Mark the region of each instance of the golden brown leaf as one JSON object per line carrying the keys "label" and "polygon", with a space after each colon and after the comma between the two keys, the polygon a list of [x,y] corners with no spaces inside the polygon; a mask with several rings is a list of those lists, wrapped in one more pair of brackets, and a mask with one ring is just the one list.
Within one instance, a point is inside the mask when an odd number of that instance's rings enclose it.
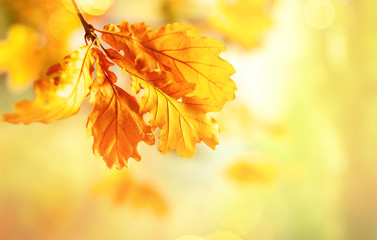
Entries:
{"label": "golden brown leaf", "polygon": [[175,149],[180,156],[189,158],[193,157],[196,148],[196,144],[202,141],[214,150],[218,142],[217,136],[218,132],[218,126],[216,120],[206,113],[214,111],[217,106],[212,106],[210,101],[201,99],[197,97],[184,97],[178,101],[164,93],[159,88],[155,87],[144,80],[136,77],[132,77],[134,82],[143,86],[145,92],[142,98],[140,110],[142,114],[149,112],[151,116],[148,124],[154,129],[158,127],[161,129],[159,137],[160,143],[158,150],[164,154],[168,153]]}
{"label": "golden brown leaf", "polygon": [[[144,79],[154,86],[157,87],[170,96],[176,99],[178,99],[183,96],[191,92],[195,89],[195,85],[191,83],[184,82],[179,84],[171,81],[170,73],[159,70],[159,69],[144,73],[140,71],[140,69],[133,63],[128,60],[115,50],[111,49],[107,49],[106,52],[109,57],[119,66],[123,69],[123,71],[135,76],[143,76],[144,74]],[[136,86],[134,86],[135,93],[138,92]]]}
{"label": "golden brown leaf", "polygon": [[94,109],[88,119],[87,126],[88,135],[92,135],[94,139],[93,148],[93,152],[98,156],[102,156],[108,167],[111,168],[114,164],[119,169],[128,165],[128,159],[132,158],[139,161],[141,157],[138,151],[138,142],[143,141],[148,144],[153,145],[155,141],[154,136],[150,128],[144,121],[141,114],[139,114],[139,105],[135,97],[130,95],[122,89],[112,83],[117,80],[108,69],[110,62],[107,61],[102,53],[98,51],[92,51],[97,59],[96,70],[96,78],[92,85],[92,93],[90,98],[90,102],[95,104]]}
{"label": "golden brown leaf", "polygon": [[[119,169],[128,165],[128,158],[141,159],[137,148],[140,141],[153,145],[155,141],[152,129],[161,128],[159,136],[160,143],[158,150],[165,154],[175,149],[179,155],[185,157],[192,157],[197,143],[204,142],[214,150],[218,142],[218,126],[216,120],[207,113],[220,110],[226,102],[234,99],[235,83],[229,78],[234,72],[233,66],[218,56],[226,48],[215,39],[200,37],[178,24],[167,25],[157,30],[152,30],[145,23],[129,24],[124,21],[119,26],[112,24],[105,26],[105,31],[94,30],[102,33],[102,38],[113,48],[105,49],[90,27],[84,29],[90,33],[92,44],[81,48],[65,58],[63,62],[52,66],[47,72],[48,78],[40,80],[35,83],[36,98],[32,101],[24,100],[15,105],[16,112],[4,115],[4,121],[28,124],[32,122],[47,123],[72,116],[78,112],[84,98],[90,94],[90,103],[94,104],[94,109],[87,121],[87,133],[94,137],[93,152],[103,158],[109,168],[115,165]],[[114,62],[133,77],[131,87],[133,95],[143,91],[140,108],[137,99],[116,85],[117,77],[110,69]],[[151,113],[148,125],[143,118],[145,113]],[[96,69],[96,77],[92,83],[94,69]]]}
{"label": "golden brown leaf", "polygon": [[[130,25],[126,21],[122,21],[120,25],[110,24],[105,26],[102,35],[102,39],[115,49],[124,53],[121,58],[117,58],[118,61],[113,60],[126,71],[131,73],[136,70],[140,74],[157,71],[170,72],[171,79],[166,79],[168,82],[154,82],[154,86],[160,87],[169,83],[172,89],[190,88],[190,84],[194,84],[195,88],[190,96],[197,96],[201,98],[208,98],[209,103],[213,106],[217,106],[216,111],[220,110],[226,101],[234,100],[236,87],[234,83],[230,78],[234,71],[233,67],[226,61],[219,57],[219,54],[225,50],[225,46],[215,39],[198,36],[188,29],[177,23],[165,25],[161,28],[156,30],[152,30],[144,23],[137,23]],[[185,96],[187,92],[180,94],[171,95],[177,99]]]}
{"label": "golden brown leaf", "polygon": [[53,65],[46,74],[51,76],[47,79],[38,80],[34,85],[36,96],[34,101],[24,100],[15,104],[15,108],[16,112],[11,114],[6,114],[3,116],[5,121],[13,123],[21,123],[28,124],[35,122],[49,123],[57,120],[64,119],[76,114],[80,109],[81,104],[85,97],[88,95],[94,69],[93,64],[93,60],[90,54],[91,50],[89,46],[84,46],[70,55],[66,56],[63,62]]}

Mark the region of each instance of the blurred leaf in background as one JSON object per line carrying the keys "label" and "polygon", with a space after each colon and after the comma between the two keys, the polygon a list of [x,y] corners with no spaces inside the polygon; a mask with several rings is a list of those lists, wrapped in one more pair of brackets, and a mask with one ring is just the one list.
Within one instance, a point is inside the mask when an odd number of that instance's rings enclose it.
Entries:
{"label": "blurred leaf in background", "polygon": [[[44,75],[49,66],[61,60],[63,56],[67,55],[67,52],[78,45],[72,43],[72,38],[73,34],[81,25],[70,0],[39,0],[35,1],[27,0],[19,1],[3,0],[0,4],[0,8],[5,12],[1,19],[2,31],[7,30],[0,33],[0,37],[5,39],[0,40],[0,73],[5,72],[7,76],[8,85],[12,90],[20,92],[30,86],[32,82],[37,80]],[[102,1],[84,0],[80,0],[81,5],[88,15],[90,20],[94,16],[104,14],[112,5],[113,1],[109,0]]]}
{"label": "blurred leaf in background", "polygon": [[127,205],[134,209],[134,210],[149,209],[159,216],[163,216],[167,214],[168,210],[168,206],[162,195],[157,191],[158,187],[156,184],[151,183],[151,181],[147,182],[142,182],[130,171],[126,171],[122,170],[122,171],[112,173],[100,182],[94,185],[93,189],[93,193],[99,195],[103,195],[107,196],[112,200],[114,204],[119,205]]}
{"label": "blurred leaf in background", "polygon": [[5,0],[0,3],[0,7],[8,12],[3,19],[4,29],[8,31],[0,33],[0,36],[7,38],[1,41],[0,46],[1,55],[0,60],[0,72],[7,72],[7,79],[10,89],[17,91],[22,91],[31,85],[31,83],[44,75],[48,67],[60,59],[67,50],[68,40],[71,32],[80,25],[73,13],[66,9],[60,0],[47,1],[43,0],[33,1],[11,1]]}
{"label": "blurred leaf in background", "polygon": [[13,24],[10,28],[6,39],[0,42],[0,72],[6,72],[8,76],[8,82],[10,89],[17,91],[18,90],[23,90],[30,85],[30,83],[39,77],[41,69],[45,67],[41,65],[44,63],[45,49],[41,48],[38,43],[38,34],[33,29],[21,24]]}
{"label": "blurred leaf in background", "polygon": [[248,49],[260,44],[263,36],[272,23],[272,12],[274,0],[238,0],[234,1],[228,0],[218,0],[217,6],[213,8],[209,16],[209,20],[211,25],[225,36],[225,38],[233,41]]}
{"label": "blurred leaf in background", "polygon": [[226,169],[226,177],[237,184],[241,185],[256,184],[270,184],[274,179],[276,175],[276,168],[267,160],[259,158],[255,156],[245,156],[241,157],[234,161],[234,163]]}

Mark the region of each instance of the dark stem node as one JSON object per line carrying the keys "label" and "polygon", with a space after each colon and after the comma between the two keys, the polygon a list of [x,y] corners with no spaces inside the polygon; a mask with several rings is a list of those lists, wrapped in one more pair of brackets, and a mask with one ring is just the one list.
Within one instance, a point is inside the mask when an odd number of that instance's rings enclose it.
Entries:
{"label": "dark stem node", "polygon": [[82,14],[80,9],[76,1],[75,0],[71,0],[73,5],[80,20],[85,30],[85,42],[88,44],[87,40],[88,41],[92,41],[92,42],[97,39],[97,37],[94,31],[94,27],[86,21],[86,20]]}

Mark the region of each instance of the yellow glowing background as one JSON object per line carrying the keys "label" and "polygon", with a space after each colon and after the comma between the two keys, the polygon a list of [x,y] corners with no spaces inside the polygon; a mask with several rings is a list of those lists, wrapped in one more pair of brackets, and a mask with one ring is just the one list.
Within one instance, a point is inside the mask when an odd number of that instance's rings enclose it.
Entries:
{"label": "yellow glowing background", "polygon": [[[377,0],[166,0],[79,0],[79,4],[89,22],[99,29],[107,23],[118,23],[123,19],[132,23],[144,20],[155,29],[173,20],[191,26],[203,35],[217,38],[227,46],[227,51],[221,55],[232,64],[237,72],[233,78],[237,85],[236,100],[226,104],[222,112],[215,114],[221,126],[220,144],[214,152],[200,143],[193,159],[182,159],[175,154],[161,155],[155,146],[140,144],[141,162],[130,161],[130,168],[121,171],[108,169],[103,161],[94,157],[91,148],[92,140],[86,137],[85,123],[92,107],[86,102],[77,116],[50,124],[13,125],[0,121],[0,239],[99,239],[156,240],[341,240],[345,239],[362,240],[377,239]],[[47,68],[84,44],[84,32],[69,0],[2,0],[0,6],[0,114],[12,112],[14,102],[33,98],[32,81],[43,75]],[[122,78],[127,85],[127,75]]]}

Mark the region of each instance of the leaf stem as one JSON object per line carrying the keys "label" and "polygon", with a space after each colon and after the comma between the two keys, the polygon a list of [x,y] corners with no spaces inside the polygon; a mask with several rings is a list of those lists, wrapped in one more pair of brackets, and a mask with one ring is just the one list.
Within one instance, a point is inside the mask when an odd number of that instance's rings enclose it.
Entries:
{"label": "leaf stem", "polygon": [[85,32],[85,40],[87,44],[87,40],[95,41],[94,40],[98,38],[94,32],[94,27],[90,24],[87,21],[81,12],[81,11],[76,1],[77,0],[71,0],[73,5],[80,20],[84,28]]}

